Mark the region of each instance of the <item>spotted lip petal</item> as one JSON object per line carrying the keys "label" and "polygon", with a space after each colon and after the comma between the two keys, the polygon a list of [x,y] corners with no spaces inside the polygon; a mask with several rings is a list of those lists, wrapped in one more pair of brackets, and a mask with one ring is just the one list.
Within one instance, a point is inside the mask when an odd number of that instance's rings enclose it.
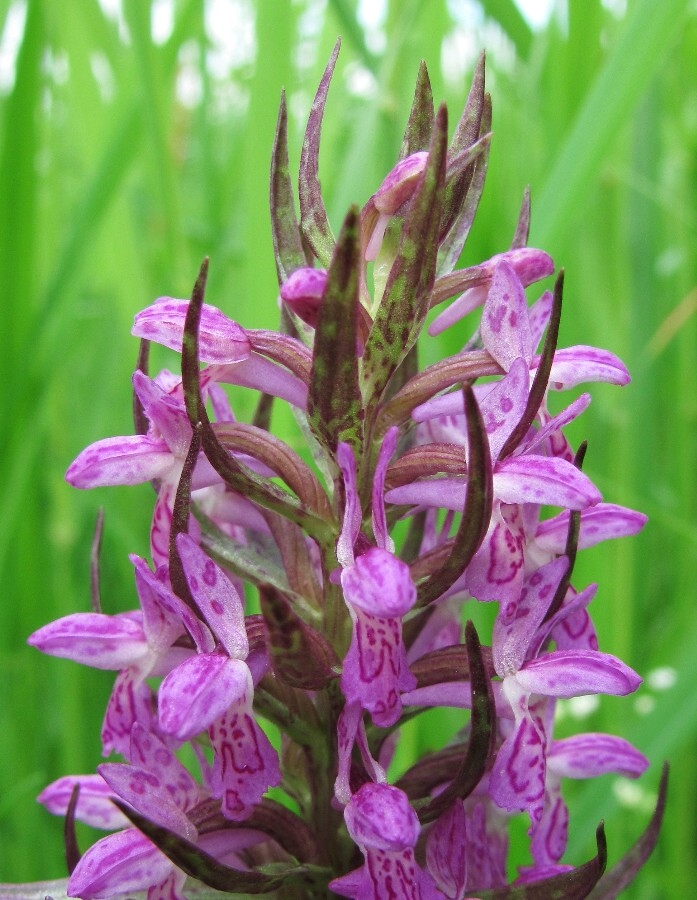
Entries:
{"label": "spotted lip petal", "polygon": [[[210,304],[203,304],[199,333],[199,358],[202,362],[223,364],[239,362],[247,358],[251,351],[251,345],[243,328],[223,314],[220,310]],[[185,300],[163,297],[135,316],[132,335],[158,343],[181,353],[184,330],[184,324],[189,303]]]}

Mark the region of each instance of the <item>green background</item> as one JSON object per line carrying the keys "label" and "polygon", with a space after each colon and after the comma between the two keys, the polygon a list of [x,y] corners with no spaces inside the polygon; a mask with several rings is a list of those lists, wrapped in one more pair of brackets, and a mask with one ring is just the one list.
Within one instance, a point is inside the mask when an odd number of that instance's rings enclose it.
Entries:
{"label": "green background", "polygon": [[[0,2],[0,304],[0,476],[0,881],[35,880],[63,875],[61,824],[33,801],[45,784],[65,773],[91,772],[100,759],[99,728],[113,676],[41,656],[24,644],[29,633],[60,615],[89,608],[89,550],[97,508],[106,507],[101,593],[106,612],[129,609],[136,603],[128,552],[145,554],[153,496],[149,486],[77,492],[63,482],[64,469],[83,447],[102,436],[132,433],[130,382],[138,344],[129,334],[133,314],[160,295],[188,296],[203,255],[211,256],[208,299],[245,326],[275,327],[277,294],[268,215],[268,168],[280,90],[289,93],[291,168],[297,167],[304,123],[319,77],[338,34],[344,40],[325,116],[320,173],[334,229],[351,201],[364,202],[396,160],[420,58],[428,62],[436,101],[446,100],[454,122],[463,106],[476,54],[486,47],[495,132],[484,197],[462,262],[468,265],[508,248],[524,187],[531,185],[533,207],[531,245],[543,246],[567,272],[561,346],[580,343],[604,346],[624,358],[634,378],[629,387],[592,386],[593,404],[570,433],[590,443],[585,468],[607,498],[645,511],[651,519],[642,535],[582,552],[574,583],[601,585],[592,609],[603,650],[619,655],[647,678],[636,697],[605,699],[582,722],[566,718],[570,730],[608,730],[632,740],[653,762],[633,793],[612,777],[564,786],[571,810],[569,861],[577,864],[592,855],[596,822],[606,820],[611,862],[636,838],[650,814],[662,760],[672,761],[668,814],[659,847],[627,897],[668,900],[690,896],[695,880],[697,665],[695,480],[697,305],[697,12],[689,0],[570,1],[557,3],[550,22],[533,31],[512,1],[390,0],[378,25],[367,25],[356,2],[124,0],[117,18],[93,0]],[[424,728],[408,736],[419,752],[438,738]],[[459,349],[464,334],[446,335],[437,353]]]}

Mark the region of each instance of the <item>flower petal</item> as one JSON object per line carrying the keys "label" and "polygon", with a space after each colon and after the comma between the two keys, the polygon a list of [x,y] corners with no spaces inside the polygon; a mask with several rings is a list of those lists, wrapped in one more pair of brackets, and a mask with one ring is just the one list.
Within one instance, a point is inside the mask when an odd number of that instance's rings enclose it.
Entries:
{"label": "flower petal", "polygon": [[553,742],[548,755],[548,766],[561,776],[572,778],[590,778],[611,772],[632,778],[640,776],[649,765],[648,759],[627,741],[619,737],[602,733],[584,733]]}
{"label": "flower petal", "polygon": [[205,653],[190,657],[169,673],[161,684],[158,695],[159,723],[162,730],[181,741],[186,741],[205,730],[230,707],[233,702],[244,694],[250,674],[245,663],[218,653]]}
{"label": "flower petal", "polygon": [[80,786],[75,816],[78,820],[98,829],[111,830],[120,829],[130,825],[129,821],[112,802],[113,790],[99,774],[77,776],[65,776],[49,784],[37,797],[37,801],[46,807],[48,811],[55,815],[65,816],[70,801],[73,788],[76,784]]}
{"label": "flower petal", "polygon": [[245,627],[243,605],[239,595],[221,568],[184,532],[177,536],[177,548],[180,554],[187,582],[196,603],[210,627],[230,656],[237,659],[245,659],[249,652],[249,644]]}
{"label": "flower petal", "polygon": [[494,492],[496,497],[506,503],[528,503],[553,505],[575,510],[594,505],[601,500],[601,494],[589,478],[572,464],[563,459],[529,455],[517,457],[510,457],[497,464],[493,476]]}
{"label": "flower petal", "polygon": [[344,812],[344,817],[350,836],[359,847],[392,851],[399,851],[414,847],[419,836],[420,830],[419,822],[416,814],[410,805],[407,795],[397,787],[386,784],[375,784],[367,782],[352,797]]}
{"label": "flower petal", "polygon": [[532,358],[533,351],[527,303],[522,283],[513,267],[506,260],[501,259],[495,268],[488,296],[482,312],[481,331],[484,346],[505,371],[508,371],[515,360],[521,357],[529,364]]}
{"label": "flower petal", "polygon": [[68,895],[90,900],[143,891],[165,879],[174,867],[171,861],[149,840],[135,828],[130,828],[98,840],[80,859],[70,877],[68,885]]}
{"label": "flower petal", "polygon": [[118,670],[136,664],[144,659],[149,651],[142,625],[136,618],[128,614],[110,615],[99,613],[76,613],[61,618],[44,626],[30,636],[27,642],[48,655],[70,659],[97,669]]}
{"label": "flower petal", "polygon": [[[640,512],[615,504],[602,502],[581,511],[581,516],[578,549],[582,549],[596,545],[602,541],[637,534],[647,522],[647,516]],[[569,512],[565,511],[540,523],[535,534],[535,541],[542,548],[552,553],[563,552],[567,538],[569,522]]]}
{"label": "flower petal", "polygon": [[527,663],[515,676],[519,684],[529,693],[536,693],[547,697],[568,698],[592,694],[626,695],[636,690],[642,680],[636,672],[616,657],[609,654],[586,650],[553,651]]}
{"label": "flower petal", "polygon": [[175,462],[171,452],[164,440],[150,437],[146,435],[133,435],[108,438],[95,442],[82,451],[69,467],[65,475],[66,481],[74,487],[85,489],[104,486],[140,484],[153,479],[163,478],[167,476]]}
{"label": "flower petal", "polygon": [[[549,380],[549,389],[566,390],[586,382],[604,382],[623,386],[631,381],[627,368],[617,356],[607,350],[585,345],[579,345],[560,349],[555,352]],[[531,369],[536,370],[539,363],[539,358],[534,358]]]}
{"label": "flower petal", "polygon": [[133,765],[114,763],[103,763],[98,768],[99,773],[111,787],[113,792],[137,811],[152,821],[191,841],[195,841],[198,833],[193,824],[179,807],[167,790],[167,786],[159,774]]}
{"label": "flower petal", "polygon": [[[233,363],[248,358],[250,351],[250,343],[243,328],[212,305],[203,303],[199,332],[199,360],[206,363]],[[138,313],[135,317],[131,334],[163,345],[181,353],[185,319],[188,308],[188,301],[166,297],[162,297],[149,307]]]}
{"label": "flower petal", "polygon": [[404,616],[412,607],[416,600],[416,588],[411,578],[408,565],[388,551],[373,547],[356,558],[355,564],[344,569],[341,574],[341,582],[346,602],[371,615],[386,618]]}

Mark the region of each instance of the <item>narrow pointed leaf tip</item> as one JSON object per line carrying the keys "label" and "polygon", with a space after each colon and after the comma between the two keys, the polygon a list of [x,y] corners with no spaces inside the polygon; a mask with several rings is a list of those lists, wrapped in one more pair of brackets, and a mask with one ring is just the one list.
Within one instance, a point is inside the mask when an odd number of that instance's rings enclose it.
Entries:
{"label": "narrow pointed leaf tip", "polygon": [[337,40],[314,99],[304,138],[299,171],[300,227],[304,237],[322,266],[328,267],[334,247],[334,240],[321,191],[318,171],[321,128],[329,87],[340,48],[340,40]]}
{"label": "narrow pointed leaf tip", "polygon": [[359,293],[359,262],[360,248],[358,230],[359,212],[354,206],[346,217],[328,270],[324,295],[318,317],[313,354],[311,381],[308,399],[308,417],[316,437],[333,452],[341,441],[351,445],[356,453],[362,452],[364,410],[358,380],[358,361],[356,352]]}

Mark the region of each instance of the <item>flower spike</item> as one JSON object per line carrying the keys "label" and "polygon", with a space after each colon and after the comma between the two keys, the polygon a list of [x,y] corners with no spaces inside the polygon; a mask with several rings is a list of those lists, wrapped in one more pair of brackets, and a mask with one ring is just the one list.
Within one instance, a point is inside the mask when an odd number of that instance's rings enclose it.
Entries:
{"label": "flower spike", "polygon": [[[163,297],[136,315],[133,332],[142,342],[133,382],[136,434],[99,439],[75,458],[65,476],[77,488],[151,482],[156,494],[150,537],[152,561],[132,556],[139,605],[127,612],[106,613],[112,599],[99,596],[96,545],[91,568],[93,608],[44,625],[28,641],[43,652],[116,673],[100,736],[105,757],[96,774],[69,775],[48,786],[38,798],[51,812],[66,816],[67,894],[89,900],[144,892],[149,900],[181,900],[211,888],[228,894],[416,900],[609,899],[629,885],[656,844],[667,796],[664,773],[654,816],[634,847],[608,873],[602,824],[595,857],[576,869],[564,859],[574,812],[564,800],[564,778],[640,777],[650,761],[618,734],[557,734],[557,700],[587,695],[629,695],[642,679],[627,663],[603,651],[591,614],[599,585],[574,586],[576,555],[589,545],[639,532],[647,517],[601,497],[565,432],[591,403],[587,391],[550,413],[547,394],[597,380],[625,386],[630,374],[613,352],[589,346],[558,347],[563,269],[552,291],[527,299],[556,266],[545,250],[529,247],[530,195],[526,189],[510,247],[466,268],[455,269],[482,195],[493,135],[482,53],[465,107],[449,137],[447,109],[435,110],[426,65],[421,65],[402,146],[384,177],[351,206],[334,240],[318,173],[322,122],[339,50],[337,41],[315,96],[301,149],[297,216],[289,167],[287,108],[282,95],[271,161],[270,198],[274,258],[280,293],[280,330],[243,327],[204,299],[209,261],[203,261],[189,302]],[[403,740],[403,725],[429,707],[462,709],[461,730],[446,747]],[[457,340],[460,351],[420,369],[420,343],[448,327],[460,331],[479,310],[478,319]],[[181,373],[146,374],[150,339],[181,354]],[[529,821],[526,862],[514,859],[520,840],[510,846],[511,818],[523,812]],[[109,832],[80,855],[73,834],[76,819]],[[296,427],[292,439],[276,433],[275,397],[290,405]],[[240,421],[231,401],[251,390],[252,421]],[[494,622],[481,638],[472,621]],[[474,613],[478,603],[489,603],[490,618]],[[432,306],[451,303],[426,325]]]}

